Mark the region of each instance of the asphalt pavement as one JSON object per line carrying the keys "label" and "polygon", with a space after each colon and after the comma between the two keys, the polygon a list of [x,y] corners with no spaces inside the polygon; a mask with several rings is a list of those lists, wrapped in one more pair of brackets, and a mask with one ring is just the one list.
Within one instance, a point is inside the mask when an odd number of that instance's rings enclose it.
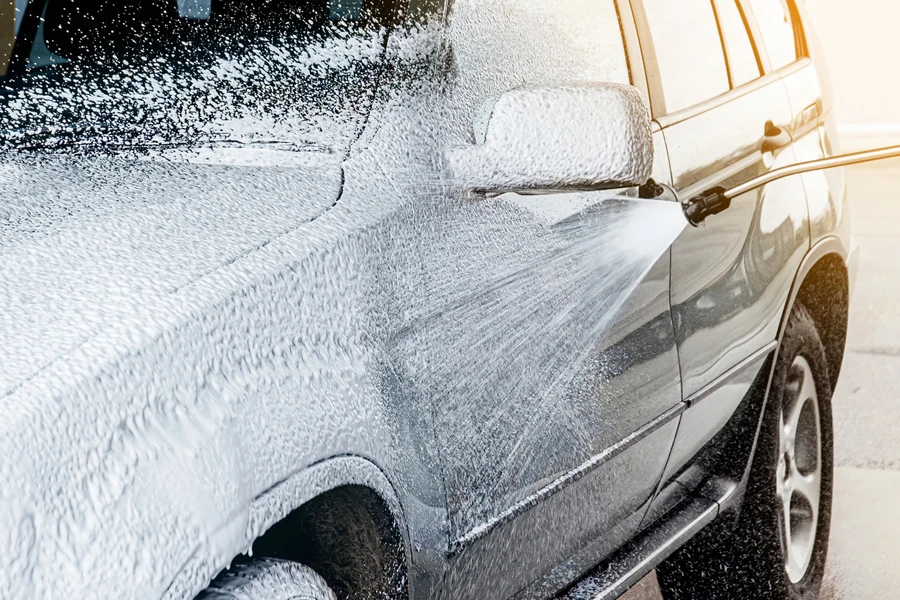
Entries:
{"label": "asphalt pavement", "polygon": [[[853,232],[862,250],[859,272],[851,307],[847,349],[842,372],[833,399],[835,435],[835,492],[828,565],[821,600],[883,600],[900,598],[900,463],[900,271],[900,160],[847,168],[848,191],[852,199]],[[661,600],[653,572],[626,595],[624,600]]]}

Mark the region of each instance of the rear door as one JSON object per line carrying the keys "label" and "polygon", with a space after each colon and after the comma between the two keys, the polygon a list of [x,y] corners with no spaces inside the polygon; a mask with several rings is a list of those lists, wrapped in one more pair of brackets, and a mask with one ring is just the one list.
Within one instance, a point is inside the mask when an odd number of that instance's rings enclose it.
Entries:
{"label": "rear door", "polygon": [[[686,229],[672,247],[671,298],[685,398],[692,407],[683,415],[676,443],[664,477],[664,482],[674,475],[720,430],[734,413],[775,344],[779,322],[794,273],[808,247],[807,207],[802,183],[796,178],[783,180],[735,198],[730,209],[708,219],[704,227]],[[665,0],[638,0],[635,5],[645,50],[654,115],[663,130],[669,154],[673,184],[682,202],[711,187],[734,185],[794,160],[790,134],[793,117],[783,82],[753,45],[749,32],[754,26],[746,5],[734,0],[686,0],[676,3]]]}
{"label": "rear door", "polygon": [[[749,0],[756,24],[761,46],[765,47],[769,62],[782,78],[788,93],[792,116],[790,127],[796,156],[799,161],[808,161],[837,153],[838,138],[832,113],[833,102],[821,53],[816,53],[817,41],[806,5],[789,0]],[[801,174],[807,196],[810,213],[811,243],[840,229],[848,234],[849,221],[843,215],[844,174],[842,168]]]}

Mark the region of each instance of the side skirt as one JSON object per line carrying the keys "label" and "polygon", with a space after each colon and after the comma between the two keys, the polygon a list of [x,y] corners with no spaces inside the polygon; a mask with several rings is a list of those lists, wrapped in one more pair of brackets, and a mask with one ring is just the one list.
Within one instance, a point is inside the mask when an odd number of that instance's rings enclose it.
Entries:
{"label": "side skirt", "polygon": [[696,534],[712,522],[719,514],[738,494],[739,484],[728,480],[721,480],[714,486],[706,486],[705,489],[718,489],[721,495],[714,500],[700,495],[690,496],[669,512],[666,518],[660,519],[556,597],[560,600],[611,600],[620,596],[676,551]]}

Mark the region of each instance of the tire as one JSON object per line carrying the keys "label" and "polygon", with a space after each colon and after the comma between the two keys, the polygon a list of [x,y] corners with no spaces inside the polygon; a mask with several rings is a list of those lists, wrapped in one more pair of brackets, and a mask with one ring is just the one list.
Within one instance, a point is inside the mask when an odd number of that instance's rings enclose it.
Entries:
{"label": "tire", "polygon": [[336,596],[322,577],[309,568],[299,563],[274,559],[259,559],[248,563],[236,566],[218,578],[202,593],[198,596],[196,600],[336,600]]}
{"label": "tire", "polygon": [[830,528],[833,469],[831,388],[825,350],[813,320],[805,307],[797,304],[792,311],[781,346],[740,516],[735,530],[727,536],[700,534],[658,568],[658,578],[665,600],[753,598],[780,600],[814,600],[818,597],[824,574]]}

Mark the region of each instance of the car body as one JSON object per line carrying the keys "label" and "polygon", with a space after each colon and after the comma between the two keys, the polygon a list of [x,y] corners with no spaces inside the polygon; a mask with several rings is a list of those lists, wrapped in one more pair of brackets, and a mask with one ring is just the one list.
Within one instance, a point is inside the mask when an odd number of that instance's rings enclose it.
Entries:
{"label": "car body", "polygon": [[[108,63],[100,77],[72,66],[46,30],[50,59],[36,60],[37,29],[67,23],[40,2],[20,3],[4,94],[3,227],[0,262],[0,597],[192,598],[242,554],[302,557],[329,505],[350,503],[372,516],[372,531],[398,547],[398,584],[409,598],[549,598],[581,580],[617,595],[705,526],[726,525],[738,513],[775,358],[793,303],[805,299],[825,343],[833,382],[840,372],[854,263],[843,177],[839,170],[785,179],[734,199],[729,209],[665,241],[686,200],[711,187],[736,184],[778,166],[833,154],[838,144],[829,81],[808,15],[793,0],[786,30],[764,10],[765,0],[674,3],[657,0],[408,2],[383,8],[378,27],[302,47],[259,44],[246,53],[212,47],[202,66],[181,77],[177,61]],[[638,201],[643,189],[480,195],[457,191],[446,173],[446,151],[481,141],[486,106],[510,90],[602,83],[633,85],[651,111],[652,178],[678,194]],[[198,14],[173,1],[174,19],[195,20]]]}

